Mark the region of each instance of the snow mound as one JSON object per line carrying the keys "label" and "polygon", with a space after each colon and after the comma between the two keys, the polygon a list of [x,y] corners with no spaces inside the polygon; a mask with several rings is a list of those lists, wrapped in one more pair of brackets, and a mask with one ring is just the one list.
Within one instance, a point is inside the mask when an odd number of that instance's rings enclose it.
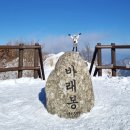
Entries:
{"label": "snow mound", "polygon": [[56,62],[57,62],[60,56],[64,54],[64,52],[61,52],[57,54],[52,54],[48,56],[48,57],[44,62],[44,67],[46,76],[46,80],[52,70],[54,70]]}
{"label": "snow mound", "polygon": [[58,60],[60,56],[64,54],[64,52],[61,52],[57,54],[53,54],[49,55],[49,57],[44,61],[44,65],[46,68],[50,67],[54,68],[56,63]]}

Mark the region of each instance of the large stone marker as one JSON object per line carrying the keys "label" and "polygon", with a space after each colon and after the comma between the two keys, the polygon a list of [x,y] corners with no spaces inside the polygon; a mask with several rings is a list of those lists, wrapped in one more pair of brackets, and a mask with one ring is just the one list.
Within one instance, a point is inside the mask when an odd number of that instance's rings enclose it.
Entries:
{"label": "large stone marker", "polygon": [[46,84],[46,89],[45,87],[46,92],[47,102],[47,108],[48,112],[52,114],[56,114],[61,117],[68,118],[75,118],[80,116],[80,114],[89,112],[92,108],[94,105],[94,97],[92,84],[90,76],[88,70],[87,65],[85,62],[77,52],[67,52],[61,56],[56,64],[55,68],[51,73],[48,78]]}

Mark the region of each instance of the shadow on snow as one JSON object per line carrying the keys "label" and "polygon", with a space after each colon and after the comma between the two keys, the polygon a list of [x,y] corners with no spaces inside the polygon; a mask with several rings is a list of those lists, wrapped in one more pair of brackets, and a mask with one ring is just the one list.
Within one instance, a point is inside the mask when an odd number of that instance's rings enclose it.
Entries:
{"label": "shadow on snow", "polygon": [[46,95],[45,88],[42,88],[40,93],[39,94],[39,99],[46,109]]}

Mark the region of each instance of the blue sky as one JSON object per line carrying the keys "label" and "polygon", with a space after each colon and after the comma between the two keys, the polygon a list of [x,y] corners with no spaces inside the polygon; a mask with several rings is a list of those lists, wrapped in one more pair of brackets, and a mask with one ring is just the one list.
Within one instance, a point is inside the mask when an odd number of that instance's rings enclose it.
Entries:
{"label": "blue sky", "polygon": [[80,38],[79,47],[81,50],[84,46],[84,44],[89,42],[93,47],[97,42],[101,42],[103,44],[109,44],[112,42],[119,44],[129,44],[130,42],[130,0],[0,0],[0,44],[5,44],[10,41],[20,40],[27,41],[35,41],[39,40],[40,42],[44,44],[46,50],[52,52],[56,52],[61,51],[68,50],[72,48],[71,41],[67,35],[69,33],[73,34],[81,32],[82,36]]}

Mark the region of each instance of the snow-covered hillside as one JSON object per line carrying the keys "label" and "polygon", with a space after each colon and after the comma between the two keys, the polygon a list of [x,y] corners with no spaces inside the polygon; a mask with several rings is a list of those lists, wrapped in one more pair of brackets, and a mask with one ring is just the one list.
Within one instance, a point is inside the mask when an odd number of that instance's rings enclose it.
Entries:
{"label": "snow-covered hillside", "polygon": [[[56,115],[49,114],[43,104],[45,104],[45,97],[44,93],[45,81],[39,79],[27,78],[4,80],[0,80],[0,130],[130,130],[130,77],[109,77],[106,76],[102,77],[92,77],[95,99],[95,105],[93,109],[92,109],[90,113],[81,115],[78,119],[67,119],[61,118]],[[44,62],[46,78],[50,73],[54,68],[55,64],[58,59],[63,53],[60,53],[56,55],[52,55]]]}

